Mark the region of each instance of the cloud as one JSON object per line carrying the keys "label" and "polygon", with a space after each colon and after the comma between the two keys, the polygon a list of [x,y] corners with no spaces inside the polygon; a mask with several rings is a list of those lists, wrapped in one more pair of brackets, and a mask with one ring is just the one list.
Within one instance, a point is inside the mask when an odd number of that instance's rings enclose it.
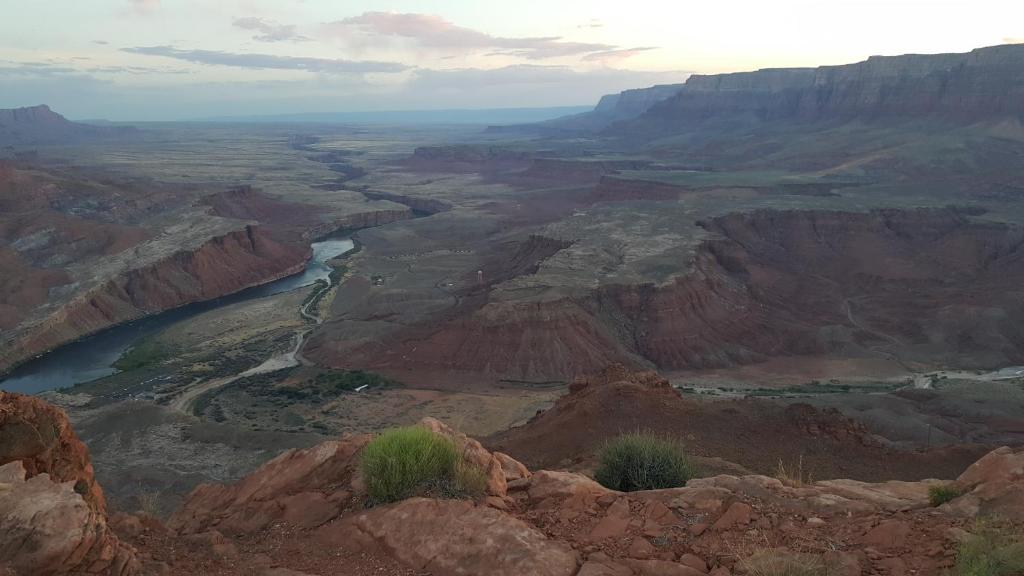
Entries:
{"label": "cloud", "polygon": [[592,28],[602,28],[604,25],[602,21],[598,19],[592,19],[587,22],[583,24],[578,25],[577,28],[581,29]]}
{"label": "cloud", "polygon": [[177,75],[186,74],[193,74],[191,70],[134,66],[98,66],[84,69],[84,72],[99,74],[130,74],[134,75],[153,74],[173,74]]}
{"label": "cloud", "polygon": [[658,47],[635,47],[633,48],[607,50],[588,54],[583,57],[583,61],[594,61],[609,64],[617,63],[643,52],[658,49]]}
{"label": "cloud", "polygon": [[94,40],[93,43],[99,45],[108,45],[109,43],[108,41],[102,40]]}
{"label": "cloud", "polygon": [[236,18],[233,22],[233,26],[246,30],[252,30],[260,32],[252,38],[260,42],[303,41],[310,39],[297,33],[295,25],[287,25],[265,20],[257,17],[245,17],[243,18]]}
{"label": "cloud", "polygon": [[357,61],[308,57],[297,57],[250,53],[244,54],[218,51],[200,50],[182,50],[167,46],[140,47],[122,48],[122,52],[153,56],[159,56],[206,65],[215,65],[254,69],[299,70],[318,73],[335,74],[396,73],[408,70],[409,66],[397,62]]}
{"label": "cloud", "polygon": [[64,66],[57,66],[49,63],[35,62],[22,62],[0,61],[0,74],[9,75],[43,77],[66,76],[80,73],[77,69]]}
{"label": "cloud", "polygon": [[160,5],[160,0],[128,0],[131,9],[135,12],[141,14],[149,14],[157,10]]}
{"label": "cloud", "polygon": [[614,45],[565,41],[559,37],[500,37],[457,25],[439,16],[413,13],[366,12],[360,15],[325,24],[325,29],[328,35],[359,45],[365,45],[379,42],[381,38],[404,39],[424,48],[463,53],[488,52],[493,55],[512,55],[532,59],[541,59],[576,55],[615,49]]}
{"label": "cloud", "polygon": [[1024,44],[1024,37],[1003,37],[1003,44]]}

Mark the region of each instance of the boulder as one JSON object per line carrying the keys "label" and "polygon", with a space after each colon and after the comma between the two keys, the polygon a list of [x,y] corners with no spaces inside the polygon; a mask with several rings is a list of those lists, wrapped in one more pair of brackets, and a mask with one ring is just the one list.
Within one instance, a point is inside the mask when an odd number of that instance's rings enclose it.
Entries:
{"label": "boulder", "polygon": [[233,485],[205,484],[197,487],[170,519],[168,526],[182,534],[199,533],[215,529],[226,534],[246,534],[256,532],[275,522],[283,521],[307,528],[316,527],[338,516],[351,496],[350,488],[359,463],[357,455],[372,437],[368,435],[358,435],[325,442],[311,448],[288,450]]}
{"label": "boulder", "polygon": [[318,539],[325,544],[337,539],[341,543],[373,543],[406,565],[438,576],[474,574],[486,574],[490,576],[519,576],[525,574],[537,576],[571,576],[577,572],[577,556],[567,545],[547,539],[540,531],[509,515],[489,507],[463,501],[414,498],[386,506],[373,509],[320,529]]}
{"label": "boulder", "polygon": [[0,567],[5,567],[17,575],[50,576],[69,574],[109,574],[115,576],[127,576],[137,574],[140,568],[134,549],[120,542],[107,526],[105,515],[75,489],[76,481],[56,482],[45,472],[30,477],[20,460],[0,466]]}
{"label": "boulder", "polygon": [[1001,447],[991,452],[970,466],[955,482],[955,487],[964,492],[963,495],[944,505],[943,509],[960,516],[971,517],[982,515],[997,515],[1008,520],[1024,521],[1024,449],[1012,449],[1008,447]]}
{"label": "boulder", "polygon": [[51,575],[78,573],[106,573],[120,576],[135,574],[140,568],[134,549],[120,541],[108,527],[103,491],[95,480],[88,450],[77,437],[63,411],[36,397],[0,391],[0,567],[6,567],[16,574]]}
{"label": "boulder", "polygon": [[582,500],[591,500],[596,501],[599,497],[617,493],[602,486],[592,479],[577,473],[544,470],[534,473],[530,479],[528,490],[529,501],[532,505],[542,507],[552,506],[573,497]]}
{"label": "boulder", "polygon": [[75,434],[65,413],[60,409],[36,397],[0,391],[0,466],[13,461],[21,461],[28,479],[45,472],[55,482],[72,482],[75,490],[100,514],[105,513],[105,502],[101,488],[96,483],[88,450]]}

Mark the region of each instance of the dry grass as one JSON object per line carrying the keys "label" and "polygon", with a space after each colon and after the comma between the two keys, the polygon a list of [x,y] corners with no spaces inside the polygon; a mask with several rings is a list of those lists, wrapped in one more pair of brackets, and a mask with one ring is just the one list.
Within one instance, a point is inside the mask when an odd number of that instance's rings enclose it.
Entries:
{"label": "dry grass", "polygon": [[801,455],[795,465],[791,467],[787,467],[784,462],[780,459],[776,470],[775,477],[786,486],[796,488],[800,488],[808,484],[813,483],[813,478],[810,472],[805,470],[803,456]]}
{"label": "dry grass", "polygon": [[979,522],[967,539],[962,542],[958,549],[956,562],[953,573],[956,576],[1018,576],[1024,573],[1024,535],[1016,531],[1003,528],[992,522]]}
{"label": "dry grass", "polygon": [[810,554],[802,554],[774,549],[765,548],[757,551],[750,555],[741,559],[737,565],[740,574],[744,574],[748,576],[828,576],[829,572],[822,557]]}

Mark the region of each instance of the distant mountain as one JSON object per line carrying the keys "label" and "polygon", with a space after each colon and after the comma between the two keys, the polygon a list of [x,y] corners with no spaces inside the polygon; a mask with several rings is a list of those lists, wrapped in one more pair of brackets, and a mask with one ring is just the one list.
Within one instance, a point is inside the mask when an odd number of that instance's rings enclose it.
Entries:
{"label": "distant mountain", "polygon": [[530,132],[554,135],[564,132],[597,132],[614,123],[635,118],[642,114],[656,104],[675,95],[683,88],[684,84],[671,84],[669,85],[656,85],[648,88],[632,89],[618,93],[603,96],[595,107],[584,112],[532,124],[520,124],[505,126],[490,126],[488,132]]}
{"label": "distant mountain", "polygon": [[741,125],[774,121],[805,122],[832,120],[899,118],[927,118],[963,122],[1024,116],[1024,45],[1004,45],[973,50],[968,53],[927,55],[875,56],[855,64],[810,68],[766,69],[753,72],[713,75],[694,75],[672,96],[651,106],[639,116],[610,127],[611,132],[671,133],[718,121]]}
{"label": "distant mountain", "polygon": [[10,109],[0,109],[0,145],[23,145],[65,143],[91,138],[121,135],[134,132],[134,127],[119,127],[97,126],[69,121],[63,116],[55,112],[45,105]]}
{"label": "distant mountain", "polygon": [[228,116],[208,118],[200,120],[206,122],[272,123],[329,123],[352,124],[479,124],[483,125],[539,122],[567,115],[575,114],[588,110],[588,106],[562,106],[560,107],[524,108],[425,110],[345,112],[329,113],[304,113],[248,116]]}

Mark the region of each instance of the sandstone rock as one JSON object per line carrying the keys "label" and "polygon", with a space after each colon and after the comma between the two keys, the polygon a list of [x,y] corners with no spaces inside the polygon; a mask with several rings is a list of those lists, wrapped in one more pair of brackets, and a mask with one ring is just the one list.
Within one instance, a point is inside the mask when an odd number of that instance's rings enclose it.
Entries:
{"label": "sandstone rock", "polygon": [[683,555],[679,558],[678,563],[688,566],[704,573],[708,572],[708,568],[706,562],[699,557],[693,554],[688,553]]}
{"label": "sandstone rock", "polygon": [[45,472],[55,482],[72,482],[75,490],[100,514],[105,513],[105,502],[102,491],[96,482],[87,448],[77,437],[63,411],[35,397],[0,391],[0,465],[15,461],[21,461],[28,478]]}
{"label": "sandstone rock", "polygon": [[816,482],[813,487],[827,493],[850,500],[868,504],[873,508],[894,512],[922,508],[929,506],[929,500],[928,493],[929,487],[940,481],[911,482],[893,481],[878,483],[868,483],[842,479]]}
{"label": "sandstone rock", "polygon": [[494,452],[493,456],[500,464],[506,480],[506,482],[510,482],[522,479],[527,479],[531,476],[531,472],[521,463],[510,456],[501,452]]}
{"label": "sandstone rock", "polygon": [[860,540],[862,544],[882,550],[886,550],[900,548],[905,545],[911,530],[910,526],[904,521],[896,519],[889,519],[881,522],[862,536]]}
{"label": "sandstone rock", "polygon": [[202,554],[217,558],[223,558],[230,559],[237,558],[239,554],[237,548],[234,543],[228,540],[219,532],[215,530],[193,534],[189,534],[183,537],[183,541],[190,545],[192,548]]}
{"label": "sandstone rock", "polygon": [[[518,576],[524,574],[540,576],[571,576],[577,572],[577,556],[568,547],[561,543],[548,540],[542,533],[521,521],[494,509],[464,501],[448,501],[415,498],[372,510],[342,521],[367,535],[395,558],[415,569],[427,571],[438,576],[472,574],[486,574],[492,576]],[[334,526],[322,529],[325,534],[338,533]]]}
{"label": "sandstone rock", "polygon": [[560,502],[574,496],[582,496],[591,498],[596,502],[597,498],[614,492],[602,486],[593,480],[582,475],[568,472],[550,471],[545,470],[534,473],[530,480],[528,492],[530,502],[535,505],[549,501],[549,504]]}
{"label": "sandstone rock", "polygon": [[630,567],[611,561],[601,561],[587,560],[580,569],[576,576],[633,576],[634,572]]}
{"label": "sandstone rock", "polygon": [[956,481],[955,486],[967,493],[942,507],[955,514],[972,517],[974,516],[996,514],[1009,520],[1024,521],[1024,449],[1015,450],[1008,447],[1001,447],[991,452],[969,467]]}
{"label": "sandstone rock", "polygon": [[718,531],[728,530],[737,527],[745,526],[752,521],[753,513],[752,507],[748,504],[741,502],[734,502],[718,520],[712,525],[712,529]]}
{"label": "sandstone rock", "polygon": [[486,493],[491,496],[504,497],[507,492],[506,466],[511,470],[513,480],[525,477],[529,474],[525,466],[506,455],[499,457],[489,452],[477,441],[451,428],[435,418],[428,417],[421,420],[418,424],[436,433],[450,438],[462,454],[464,460],[484,473],[487,479]]}
{"label": "sandstone rock", "polygon": [[344,437],[340,440],[328,441],[308,449],[287,451],[265,464],[248,476],[233,485],[202,485],[196,488],[169,520],[168,526],[184,535],[216,529],[228,534],[254,533],[277,521],[287,521],[306,527],[317,526],[337,516],[343,509],[352,477],[358,466],[358,452],[371,440],[369,435]]}
{"label": "sandstone rock", "polygon": [[88,572],[126,576],[138,573],[139,567],[134,550],[120,542],[107,526],[105,516],[74,489],[75,482],[71,480],[61,483],[53,481],[47,473],[40,473],[28,478],[21,460],[0,466],[0,566],[6,566],[18,575],[48,576]]}
{"label": "sandstone rock", "polygon": [[134,550],[121,542],[108,528],[103,494],[94,477],[88,451],[72,430],[64,412],[38,398],[0,391],[0,566],[8,566],[17,573],[47,575],[89,571],[125,575],[138,573],[139,564]]}
{"label": "sandstone rock", "polygon": [[629,499],[624,496],[620,498],[608,508],[605,515],[591,531],[589,535],[590,540],[596,542],[610,538],[619,538],[624,537],[632,519],[630,508]]}
{"label": "sandstone rock", "polygon": [[649,559],[655,554],[655,548],[647,539],[642,537],[634,538],[627,551],[627,555],[632,558],[641,559]]}

